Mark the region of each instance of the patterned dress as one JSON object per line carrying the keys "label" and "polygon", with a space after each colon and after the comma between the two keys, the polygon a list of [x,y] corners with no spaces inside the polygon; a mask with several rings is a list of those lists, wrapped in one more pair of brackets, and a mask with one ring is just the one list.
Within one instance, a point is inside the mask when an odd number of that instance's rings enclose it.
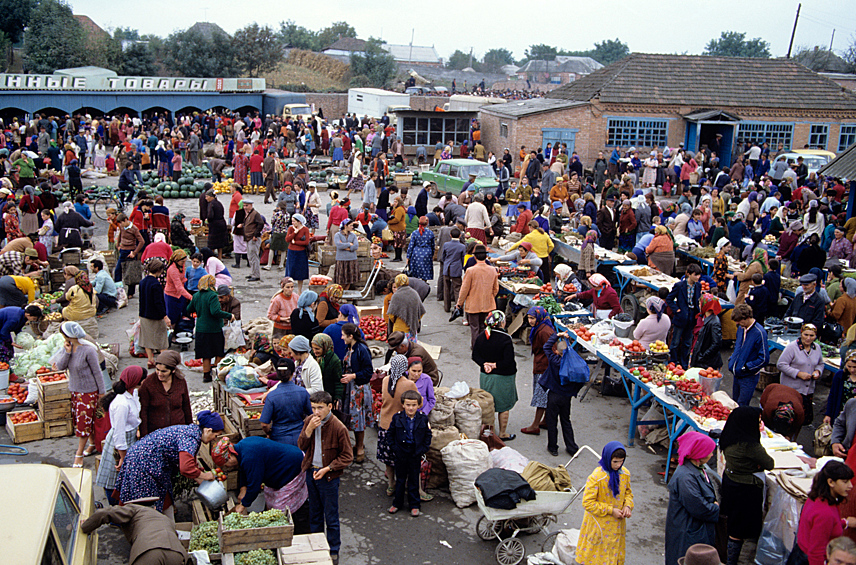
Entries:
{"label": "patterned dress", "polygon": [[[368,427],[374,426],[376,422],[375,414],[372,409],[372,392],[370,384],[361,385],[357,385],[354,380],[346,384],[345,394],[345,398],[349,402],[348,407],[348,412],[350,416],[349,429],[356,432],[364,431]],[[349,347],[343,361],[343,374],[353,373],[355,372],[351,365],[351,357],[352,349]]]}
{"label": "patterned dress", "polygon": [[157,497],[156,510],[163,512],[164,502],[167,495],[174,499],[172,477],[179,471],[179,452],[186,452],[195,457],[201,444],[201,430],[197,424],[172,426],[158,430],[147,435],[129,447],[122,467],[116,481],[116,486],[120,493],[120,501],[125,502],[144,497]]}
{"label": "patterned dress", "polygon": [[409,260],[410,275],[426,281],[433,280],[433,258],[435,243],[434,233],[429,229],[425,228],[423,234],[417,229],[411,234],[407,252],[407,256]]}
{"label": "patterned dress", "polygon": [[242,186],[246,186],[247,182],[247,174],[249,166],[249,159],[243,154],[236,154],[232,160],[234,169],[233,176],[234,182]]}
{"label": "patterned dress", "polygon": [[634,507],[633,496],[630,486],[630,474],[625,467],[621,471],[618,497],[614,496],[608,485],[609,475],[599,466],[587,479],[582,503],[585,511],[576,552],[576,561],[582,565],[623,565],[625,561],[625,546],[626,520],[612,517],[612,508]]}

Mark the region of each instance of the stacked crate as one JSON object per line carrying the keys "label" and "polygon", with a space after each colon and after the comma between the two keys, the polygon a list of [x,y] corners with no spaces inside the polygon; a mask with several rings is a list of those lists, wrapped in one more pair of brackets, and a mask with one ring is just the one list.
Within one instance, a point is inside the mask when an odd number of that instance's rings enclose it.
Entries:
{"label": "stacked crate", "polygon": [[[71,393],[68,388],[69,382],[64,372],[54,372],[38,375],[37,381],[39,392],[37,408],[38,415],[44,423],[44,435],[46,439],[70,436],[73,432]],[[59,376],[65,377],[59,380],[44,382],[44,378],[55,378]]]}

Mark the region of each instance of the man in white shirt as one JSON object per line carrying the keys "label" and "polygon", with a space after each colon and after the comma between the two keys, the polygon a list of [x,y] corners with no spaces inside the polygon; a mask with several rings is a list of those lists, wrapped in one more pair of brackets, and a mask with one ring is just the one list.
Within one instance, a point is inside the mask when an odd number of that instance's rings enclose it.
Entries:
{"label": "man in white shirt", "polygon": [[484,195],[480,193],[473,196],[473,201],[467,208],[465,218],[467,229],[471,236],[486,244],[486,234],[485,230],[490,226],[490,216],[484,204]]}

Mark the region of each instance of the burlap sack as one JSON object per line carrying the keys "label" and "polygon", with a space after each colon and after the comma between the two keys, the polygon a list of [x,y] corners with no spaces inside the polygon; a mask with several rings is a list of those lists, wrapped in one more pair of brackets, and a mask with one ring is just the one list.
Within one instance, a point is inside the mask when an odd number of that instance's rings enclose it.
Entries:
{"label": "burlap sack", "polygon": [[474,482],[479,475],[490,468],[491,463],[488,449],[485,443],[476,439],[464,439],[451,442],[440,451],[448,473],[450,492],[455,503],[460,509],[473,504],[476,499],[475,495]]}
{"label": "burlap sack", "polygon": [[477,439],[480,433],[482,421],[482,413],[481,408],[478,402],[471,398],[465,398],[456,402],[454,406],[455,425],[461,433],[466,435],[469,439]]}
{"label": "burlap sack", "polygon": [[478,403],[481,409],[481,418],[482,424],[493,424],[495,417],[494,398],[490,393],[482,389],[472,388],[470,394],[465,398],[472,398]]}
{"label": "burlap sack", "polygon": [[563,466],[551,467],[537,461],[530,461],[521,474],[535,491],[563,491],[572,487],[570,476],[567,471]]}
{"label": "burlap sack", "polygon": [[430,475],[423,488],[448,488],[448,477],[445,462],[444,464],[440,450],[450,443],[460,438],[460,432],[455,426],[434,426],[432,423],[432,442],[426,456],[432,465]]}
{"label": "burlap sack", "polygon": [[435,397],[438,401],[441,396],[443,396],[444,398],[445,394],[451,389],[448,387],[442,386],[440,387],[435,387],[434,389],[435,395]]}
{"label": "burlap sack", "polygon": [[429,422],[433,432],[437,426],[443,427],[450,426],[455,426],[454,401],[452,400],[439,397],[436,397],[436,402],[429,415]]}

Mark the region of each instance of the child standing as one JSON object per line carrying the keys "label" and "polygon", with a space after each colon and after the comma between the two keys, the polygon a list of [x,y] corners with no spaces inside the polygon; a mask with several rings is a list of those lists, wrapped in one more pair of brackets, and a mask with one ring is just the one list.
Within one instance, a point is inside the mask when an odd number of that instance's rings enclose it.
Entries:
{"label": "child standing", "polygon": [[585,511],[576,552],[576,560],[581,565],[620,565],[625,563],[625,549],[626,519],[630,518],[633,510],[633,497],[630,485],[630,473],[623,467],[626,457],[626,451],[619,441],[611,441],[604,447],[599,467],[587,478],[583,500],[583,507]]}
{"label": "child standing", "polygon": [[404,502],[405,486],[407,487],[411,516],[419,516],[421,503],[419,490],[422,455],[426,453],[431,443],[432,433],[428,425],[428,417],[419,410],[423,397],[416,391],[408,390],[403,393],[401,399],[404,410],[394,414],[389,430],[389,444],[392,448],[395,462],[395,475],[396,479],[393,504],[388,510],[390,514],[396,513]]}
{"label": "child standing", "polygon": [[51,212],[46,209],[41,211],[41,216],[43,220],[42,226],[38,229],[39,241],[46,247],[48,255],[52,254],[52,252],[54,241],[54,228],[51,216]]}
{"label": "child standing", "polygon": [[182,157],[181,152],[177,151],[174,154],[172,158],[172,168],[173,172],[172,181],[177,182],[181,175],[182,169]]}
{"label": "child standing", "polygon": [[770,295],[768,290],[763,283],[763,276],[760,272],[752,275],[750,288],[745,302],[751,306],[756,320],[759,324],[763,325],[767,314],[768,305],[770,301]]}
{"label": "child standing", "polygon": [[548,359],[548,367],[542,374],[538,382],[541,387],[547,391],[547,403],[545,421],[547,428],[548,450],[553,457],[558,456],[558,432],[557,421],[561,423],[566,452],[572,456],[578,451],[570,418],[572,397],[576,396],[585,383],[563,383],[560,378],[559,371],[566,348],[555,347],[559,337],[568,338],[567,332],[559,332],[549,337],[542,347]]}

